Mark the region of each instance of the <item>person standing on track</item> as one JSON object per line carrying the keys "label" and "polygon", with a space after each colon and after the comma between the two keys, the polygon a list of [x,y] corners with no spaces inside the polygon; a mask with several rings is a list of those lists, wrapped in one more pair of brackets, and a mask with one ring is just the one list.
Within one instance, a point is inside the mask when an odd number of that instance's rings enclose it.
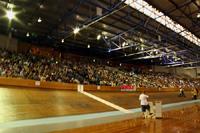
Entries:
{"label": "person standing on track", "polygon": [[144,93],[146,92],[144,91],[140,94],[139,98],[142,112],[143,112],[143,116],[146,117],[145,114],[146,111],[150,112],[148,111],[150,111],[150,107],[147,99],[150,97]]}
{"label": "person standing on track", "polygon": [[181,85],[179,91],[179,96],[182,97],[186,97],[184,91],[183,87]]}
{"label": "person standing on track", "polygon": [[192,90],[193,98],[191,99],[196,100],[197,99],[198,93],[198,89],[197,88],[193,88]]}

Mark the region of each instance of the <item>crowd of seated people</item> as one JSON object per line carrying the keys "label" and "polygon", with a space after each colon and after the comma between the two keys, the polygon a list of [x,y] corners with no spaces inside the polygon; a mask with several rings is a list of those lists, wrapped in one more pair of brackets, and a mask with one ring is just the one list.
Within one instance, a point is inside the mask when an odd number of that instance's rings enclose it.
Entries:
{"label": "crowd of seated people", "polygon": [[43,57],[36,56],[29,54],[25,54],[9,52],[4,50],[0,50],[1,54],[0,55],[0,76],[5,77],[14,77],[26,79],[31,79],[41,81],[52,81],[70,83],[93,84],[99,85],[118,86],[125,84],[132,85],[136,85],[140,87],[158,87],[162,88],[167,87],[174,87],[179,85],[188,84],[199,85],[198,82],[191,81],[187,80],[181,80],[172,76],[168,74],[158,73],[149,73],[135,74],[131,71],[124,70],[117,67],[113,67],[103,64],[87,60],[78,61],[62,59],[56,60],[58,59]]}
{"label": "crowd of seated people", "polygon": [[[150,88],[148,87],[157,88],[174,88],[176,87],[180,88],[180,87],[184,88],[188,88],[192,86],[192,87],[197,86],[195,87],[200,86],[200,84],[198,80],[187,79],[179,78],[176,77],[171,74],[167,73],[156,73],[148,72],[150,73],[146,73],[138,74],[137,76],[146,81],[148,82],[139,81],[139,86],[142,87],[146,87]],[[146,84],[150,82],[152,84]]]}
{"label": "crowd of seated people", "polygon": [[96,63],[83,60],[82,62],[78,62],[71,60],[67,60],[63,59],[61,60],[57,60],[53,58],[50,59],[45,57],[34,56],[30,54],[26,54],[26,55],[18,53],[13,53],[6,51],[1,50],[0,59],[0,75],[6,77],[16,77],[20,78],[37,80],[44,81],[53,81],[69,83],[74,83],[93,84],[108,85],[112,86],[124,84],[131,84],[134,78],[130,76],[128,72],[120,70],[116,68],[114,69],[108,66],[103,65]]}

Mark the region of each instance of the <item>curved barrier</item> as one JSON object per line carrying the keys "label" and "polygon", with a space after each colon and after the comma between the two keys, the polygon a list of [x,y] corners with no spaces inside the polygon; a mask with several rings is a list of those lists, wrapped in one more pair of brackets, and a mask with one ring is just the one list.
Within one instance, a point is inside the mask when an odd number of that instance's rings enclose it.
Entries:
{"label": "curved barrier", "polygon": [[27,87],[32,87],[41,88],[56,89],[62,89],[73,90],[77,90],[77,84],[63,83],[55,82],[39,81],[25,79],[17,78],[12,78],[0,77],[0,85],[18,86]]}
{"label": "curved barrier", "polygon": [[[27,87],[38,88],[56,89],[74,90],[77,90],[78,86],[78,84],[68,83],[53,82],[47,81],[38,81],[26,79],[16,78],[0,77],[0,85],[17,86]],[[114,87],[110,86],[106,86],[88,85],[82,85],[84,86],[84,90],[89,91],[124,91],[120,86],[118,87],[119,86]],[[137,88],[132,91],[140,91],[155,92],[166,91],[164,92],[175,91],[179,91],[179,88],[165,88],[161,89],[155,88],[144,88],[140,87],[142,88]],[[192,90],[189,88],[185,88],[185,92],[186,91]]]}

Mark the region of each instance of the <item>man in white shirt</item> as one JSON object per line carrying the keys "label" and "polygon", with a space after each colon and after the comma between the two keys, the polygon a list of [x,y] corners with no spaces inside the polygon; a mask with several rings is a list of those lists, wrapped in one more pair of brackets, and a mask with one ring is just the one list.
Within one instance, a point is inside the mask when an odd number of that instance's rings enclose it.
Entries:
{"label": "man in white shirt", "polygon": [[149,99],[149,96],[145,94],[145,91],[143,91],[142,94],[141,93],[139,97],[141,108],[144,116],[146,111],[146,110],[150,111],[150,107],[149,104],[147,100],[148,97]]}

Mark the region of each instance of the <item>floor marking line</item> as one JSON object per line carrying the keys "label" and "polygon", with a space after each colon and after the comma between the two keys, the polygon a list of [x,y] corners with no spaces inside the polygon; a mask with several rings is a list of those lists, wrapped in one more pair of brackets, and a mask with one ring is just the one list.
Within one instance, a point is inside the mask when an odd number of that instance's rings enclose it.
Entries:
{"label": "floor marking line", "polygon": [[132,112],[128,110],[121,107],[117,105],[107,101],[103,99],[89,93],[84,91],[81,91],[83,92],[79,92],[89,97],[102,103],[107,105],[120,111],[124,113],[130,113]]}

